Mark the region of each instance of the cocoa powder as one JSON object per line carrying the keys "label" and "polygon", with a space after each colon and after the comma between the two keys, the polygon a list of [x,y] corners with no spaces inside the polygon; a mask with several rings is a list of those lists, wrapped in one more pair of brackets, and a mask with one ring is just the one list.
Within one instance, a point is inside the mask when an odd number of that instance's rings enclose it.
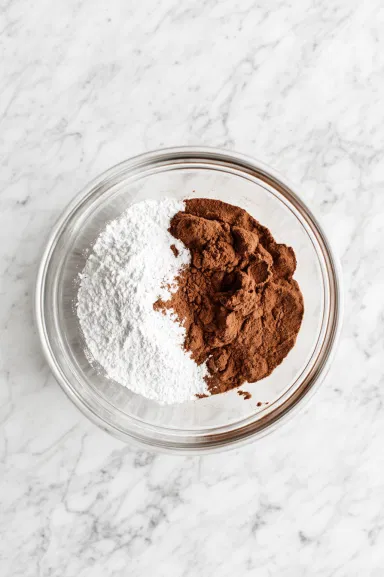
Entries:
{"label": "cocoa powder", "polygon": [[302,294],[296,281],[292,278],[296,267],[296,260],[293,248],[276,243],[269,230],[240,208],[220,201],[207,199],[190,199],[185,202],[185,211],[177,213],[172,219],[169,232],[191,250],[191,264],[183,269],[176,280],[178,288],[167,302],[157,301],[154,306],[158,310],[172,309],[186,330],[184,346],[198,365],[206,361],[209,373],[207,383],[211,394],[221,393],[247,382],[255,382],[269,375],[282,361],[294,345],[301,323],[304,310]]}
{"label": "cocoa powder", "polygon": [[248,391],[238,390],[238,392],[239,396],[243,396],[244,400],[248,400],[253,396]]}

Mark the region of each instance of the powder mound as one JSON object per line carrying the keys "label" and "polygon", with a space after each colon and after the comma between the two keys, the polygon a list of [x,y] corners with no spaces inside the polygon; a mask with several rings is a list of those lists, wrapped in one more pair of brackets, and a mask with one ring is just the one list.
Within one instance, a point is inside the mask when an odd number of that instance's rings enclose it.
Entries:
{"label": "powder mound", "polygon": [[301,325],[304,311],[302,294],[296,281],[292,278],[296,268],[296,259],[292,247],[276,243],[270,232],[243,209],[220,201],[207,199],[191,199],[185,201],[185,211],[180,211],[172,218],[169,233],[191,251],[191,262],[184,266],[176,279],[176,291],[166,300],[161,298],[156,301],[154,308],[163,312],[172,311],[185,331],[184,349],[189,352],[198,365],[206,362],[209,374],[205,377],[210,394],[221,393],[248,382],[255,382],[269,375],[282,361],[294,345]]}
{"label": "powder mound", "polygon": [[184,203],[168,198],[158,200],[147,200],[134,204],[119,218],[110,222],[99,236],[80,276],[80,285],[78,293],[77,314],[90,357],[102,367],[109,378],[143,396],[162,404],[172,404],[186,401],[208,393],[207,384],[204,378],[208,372],[205,365],[198,366],[182,347],[186,337],[186,329],[175,321],[172,311],[163,316],[154,311],[153,304],[158,298],[168,299],[175,289],[174,280],[183,268],[189,265],[190,253],[180,241],[174,239],[168,230],[172,217],[184,209]]}

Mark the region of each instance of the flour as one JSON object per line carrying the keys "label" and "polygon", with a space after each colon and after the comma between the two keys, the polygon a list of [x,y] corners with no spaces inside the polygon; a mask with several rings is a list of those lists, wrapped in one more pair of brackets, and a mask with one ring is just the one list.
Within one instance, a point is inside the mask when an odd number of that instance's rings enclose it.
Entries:
{"label": "flour", "polygon": [[[80,276],[80,287],[78,292],[77,313],[89,352],[95,361],[101,365],[109,378],[137,393],[161,404],[178,403],[196,398],[196,394],[207,394],[207,386],[203,378],[207,373],[205,365],[198,366],[182,348],[186,330],[176,322],[172,312],[163,313],[153,310],[153,305],[158,298],[166,300],[175,289],[175,279],[181,267],[190,262],[190,253],[180,241],[174,239],[168,231],[171,218],[179,211],[184,209],[184,203],[171,199],[147,200],[133,205],[119,218],[109,223],[97,240]],[[173,243],[178,251],[173,251],[169,248]]]}

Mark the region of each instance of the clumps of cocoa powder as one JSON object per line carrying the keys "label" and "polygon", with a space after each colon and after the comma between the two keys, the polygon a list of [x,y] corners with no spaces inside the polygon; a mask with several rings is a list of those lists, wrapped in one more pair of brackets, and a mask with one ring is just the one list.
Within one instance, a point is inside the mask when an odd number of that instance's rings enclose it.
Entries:
{"label": "clumps of cocoa powder", "polygon": [[244,400],[248,400],[253,396],[247,391],[239,390],[238,393],[239,396],[243,396]]}
{"label": "clumps of cocoa powder", "polygon": [[282,361],[294,345],[301,323],[304,311],[302,295],[297,282],[292,278],[296,267],[296,259],[293,249],[283,244],[276,243],[269,230],[249,215],[245,210],[220,201],[207,199],[192,199],[185,201],[185,211],[177,213],[172,219],[169,231],[177,239],[183,242],[191,253],[191,264],[182,270],[176,281],[178,288],[167,302],[157,301],[153,307],[158,310],[172,309],[178,320],[187,329],[184,346],[198,365],[206,361],[209,374],[206,378],[210,394],[217,394],[239,386],[246,382],[255,382],[269,375]]}
{"label": "clumps of cocoa powder", "polygon": [[179,253],[179,251],[175,245],[176,244],[172,244],[171,246],[170,244],[170,247],[175,257],[178,257]]}

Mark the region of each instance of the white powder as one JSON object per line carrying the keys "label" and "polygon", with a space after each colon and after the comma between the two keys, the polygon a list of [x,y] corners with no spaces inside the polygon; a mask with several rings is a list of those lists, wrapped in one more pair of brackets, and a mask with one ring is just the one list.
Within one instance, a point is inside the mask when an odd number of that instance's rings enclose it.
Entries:
{"label": "white powder", "polygon": [[[190,262],[190,253],[180,241],[174,239],[168,231],[171,218],[179,211],[184,209],[184,203],[171,199],[147,200],[133,205],[119,218],[109,223],[97,240],[82,272],[78,296],[77,313],[90,355],[104,368],[108,377],[137,393],[163,404],[172,404],[194,399],[196,394],[208,394],[206,383],[203,378],[207,373],[205,365],[199,367],[182,348],[186,330],[176,322],[171,312],[166,315],[153,310],[153,303],[160,297],[166,301],[170,294],[167,284],[172,284],[180,268]],[[180,251],[177,258],[170,248],[171,243]]]}

